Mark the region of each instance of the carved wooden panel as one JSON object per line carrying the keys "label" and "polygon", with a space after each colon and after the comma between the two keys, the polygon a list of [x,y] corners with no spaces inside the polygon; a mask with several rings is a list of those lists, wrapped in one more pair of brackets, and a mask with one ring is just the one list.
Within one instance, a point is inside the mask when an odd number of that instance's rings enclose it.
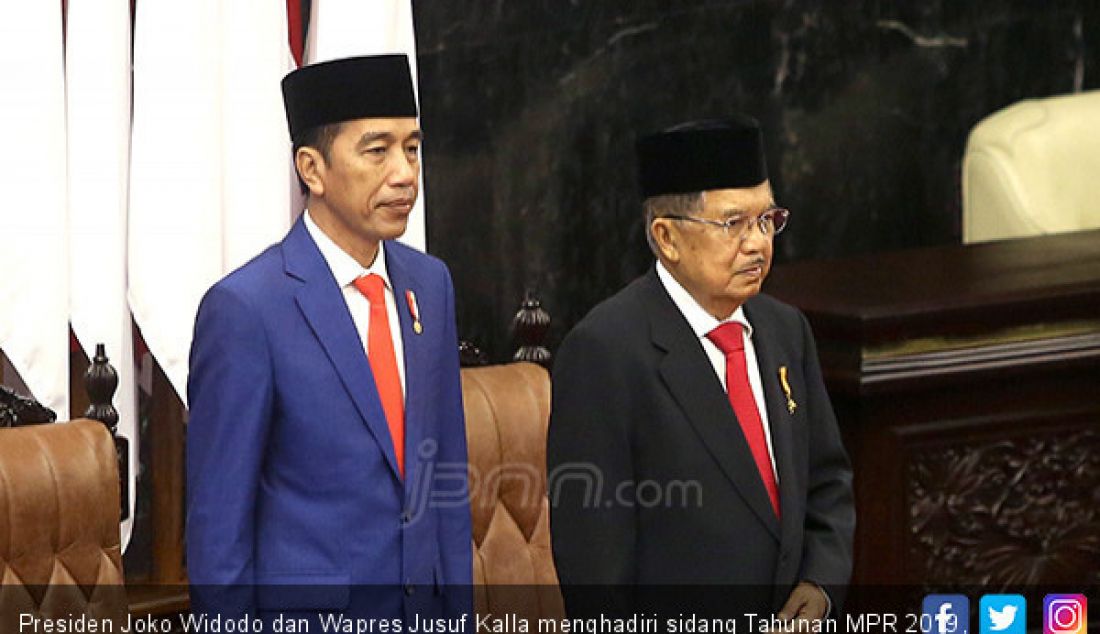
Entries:
{"label": "carved wooden panel", "polygon": [[1100,433],[1091,428],[1037,433],[1020,437],[924,448],[911,453],[907,478],[912,560],[924,564],[923,578],[929,581],[992,586],[1049,583],[1100,583]]}

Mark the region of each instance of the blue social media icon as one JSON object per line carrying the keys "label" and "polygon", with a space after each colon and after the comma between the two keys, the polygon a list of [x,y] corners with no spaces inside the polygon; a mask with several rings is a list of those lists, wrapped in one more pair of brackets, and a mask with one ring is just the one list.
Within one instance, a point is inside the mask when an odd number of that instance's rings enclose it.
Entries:
{"label": "blue social media icon", "polygon": [[992,594],[982,596],[979,606],[979,614],[980,634],[1026,634],[1026,601],[1023,596],[1015,594]]}
{"label": "blue social media icon", "polygon": [[964,595],[926,595],[922,603],[921,631],[927,634],[969,634],[969,599]]}

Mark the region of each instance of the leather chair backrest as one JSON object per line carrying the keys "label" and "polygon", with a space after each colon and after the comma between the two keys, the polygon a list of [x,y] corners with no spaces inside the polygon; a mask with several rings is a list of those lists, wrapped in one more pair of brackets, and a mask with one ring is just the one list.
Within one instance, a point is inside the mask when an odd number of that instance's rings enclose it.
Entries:
{"label": "leather chair backrest", "polygon": [[1100,90],[1084,93],[1020,102],[988,116],[975,126],[969,137],[963,164],[963,241],[968,243],[1100,228]]}
{"label": "leather chair backrest", "polygon": [[103,424],[89,419],[70,422],[46,424],[0,430],[0,632],[18,632],[21,615],[53,619],[75,619],[82,616],[94,620],[112,619],[116,630],[126,623],[127,608],[120,545],[119,521],[120,497],[116,452],[112,438]]}
{"label": "leather chair backrest", "polygon": [[550,379],[546,370],[530,362],[462,369],[462,386],[469,450],[475,594],[475,607],[479,613],[519,613],[531,618],[560,618],[565,614],[552,556],[546,483],[546,443],[550,406]]}

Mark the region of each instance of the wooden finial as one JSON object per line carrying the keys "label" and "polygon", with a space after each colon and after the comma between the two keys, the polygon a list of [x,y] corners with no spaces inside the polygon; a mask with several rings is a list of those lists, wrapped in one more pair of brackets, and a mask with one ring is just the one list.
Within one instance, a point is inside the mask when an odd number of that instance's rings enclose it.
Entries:
{"label": "wooden finial", "polygon": [[90,399],[90,404],[83,417],[99,421],[105,424],[113,436],[116,436],[119,416],[112,403],[113,398],[118,385],[118,375],[115,369],[111,366],[105,353],[105,346],[101,343],[97,343],[94,357],[84,377],[85,387]]}
{"label": "wooden finial", "polygon": [[543,345],[551,322],[550,316],[541,306],[540,302],[531,291],[527,291],[525,298],[512,322],[513,339],[519,346],[512,359],[516,361],[526,361],[535,363],[549,369],[552,358],[550,351]]}
{"label": "wooden finial", "polygon": [[102,422],[108,429],[114,440],[118,463],[118,470],[120,481],[120,519],[125,520],[129,518],[129,443],[128,439],[117,435],[119,415],[112,403],[118,384],[118,374],[107,358],[104,344],[97,342],[94,357],[84,377],[85,387],[91,403],[84,413],[84,417]]}
{"label": "wooden finial", "polygon": [[486,354],[472,342],[462,339],[459,343],[459,358],[461,367],[476,367],[488,365],[488,359]]}

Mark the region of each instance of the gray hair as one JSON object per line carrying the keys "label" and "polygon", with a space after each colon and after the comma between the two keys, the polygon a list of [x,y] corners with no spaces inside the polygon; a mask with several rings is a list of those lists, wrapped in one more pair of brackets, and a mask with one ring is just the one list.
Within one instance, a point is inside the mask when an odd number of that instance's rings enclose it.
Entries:
{"label": "gray hair", "polygon": [[682,215],[689,216],[701,213],[704,203],[704,192],[689,192],[691,193],[658,195],[647,198],[643,201],[643,206],[645,221],[645,236],[650,249],[655,256],[659,255],[652,233],[652,223],[656,218],[668,215]]}

